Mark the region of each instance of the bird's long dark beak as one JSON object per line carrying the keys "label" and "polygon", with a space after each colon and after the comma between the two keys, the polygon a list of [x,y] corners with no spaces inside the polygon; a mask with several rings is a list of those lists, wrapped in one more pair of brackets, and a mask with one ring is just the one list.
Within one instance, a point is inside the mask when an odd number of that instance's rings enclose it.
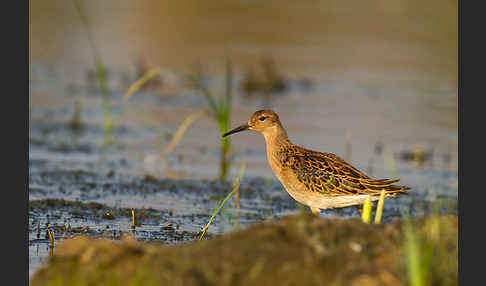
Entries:
{"label": "bird's long dark beak", "polygon": [[235,128],[232,130],[222,135],[224,136],[221,137],[225,137],[232,134],[243,131],[247,130],[251,127],[247,124],[244,124],[240,126]]}

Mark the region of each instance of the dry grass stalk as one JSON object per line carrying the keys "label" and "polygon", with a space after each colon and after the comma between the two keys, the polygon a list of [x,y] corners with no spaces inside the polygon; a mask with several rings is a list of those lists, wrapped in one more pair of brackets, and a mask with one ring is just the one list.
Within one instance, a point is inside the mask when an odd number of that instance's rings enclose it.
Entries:
{"label": "dry grass stalk", "polygon": [[49,245],[51,248],[54,247],[54,239],[51,231],[49,225],[47,228],[47,231],[49,239]]}
{"label": "dry grass stalk", "polygon": [[233,186],[235,189],[234,196],[234,200],[235,206],[238,210],[240,208],[239,199],[239,182],[237,182],[235,181],[233,185]]}
{"label": "dry grass stalk", "polygon": [[160,74],[161,69],[159,68],[161,67],[157,67],[151,69],[144,74],[141,78],[132,84],[126,92],[123,97],[123,99],[125,102],[129,100],[133,94],[137,91],[147,82],[154,77]]}
{"label": "dry grass stalk", "polygon": [[190,114],[181,124],[176,132],[176,133],[170,142],[160,155],[160,160],[163,160],[168,153],[169,153],[175,148],[189,126],[197,119],[201,116],[207,113],[207,111],[205,110],[200,110]]}

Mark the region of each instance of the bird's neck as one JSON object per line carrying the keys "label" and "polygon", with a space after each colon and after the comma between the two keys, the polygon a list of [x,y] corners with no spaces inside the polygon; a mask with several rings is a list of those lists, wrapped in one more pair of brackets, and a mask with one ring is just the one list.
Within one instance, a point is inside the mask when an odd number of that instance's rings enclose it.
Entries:
{"label": "bird's neck", "polygon": [[278,179],[282,181],[282,166],[280,153],[288,146],[292,144],[291,143],[288,138],[286,132],[284,128],[280,126],[276,126],[274,130],[269,130],[263,134],[265,138],[266,144],[266,149],[268,162],[274,173]]}
{"label": "bird's neck", "polygon": [[280,125],[278,125],[263,133],[266,142],[267,148],[273,149],[273,148],[288,144],[290,142],[289,141],[286,130]]}

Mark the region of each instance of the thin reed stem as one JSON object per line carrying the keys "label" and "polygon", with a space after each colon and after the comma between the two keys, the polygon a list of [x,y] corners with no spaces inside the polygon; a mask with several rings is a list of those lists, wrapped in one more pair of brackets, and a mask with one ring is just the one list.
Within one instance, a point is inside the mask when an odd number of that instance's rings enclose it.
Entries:
{"label": "thin reed stem", "polygon": [[134,209],[131,210],[132,218],[132,223],[131,228],[134,229],[135,227],[135,213]]}
{"label": "thin reed stem", "polygon": [[232,194],[238,190],[240,185],[241,179],[245,170],[246,164],[244,160],[241,165],[237,179],[235,180],[233,190],[229,193],[218,207],[213,213],[208,223],[203,227],[202,232],[199,238],[199,241],[202,240],[208,229],[212,221],[222,208],[227,200],[231,197]]}

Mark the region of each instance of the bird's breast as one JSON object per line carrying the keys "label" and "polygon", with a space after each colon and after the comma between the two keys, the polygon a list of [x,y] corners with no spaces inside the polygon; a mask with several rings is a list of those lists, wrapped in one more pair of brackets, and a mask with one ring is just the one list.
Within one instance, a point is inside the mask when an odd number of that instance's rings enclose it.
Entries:
{"label": "bird's breast", "polygon": [[268,160],[270,166],[275,175],[284,186],[287,191],[290,189],[295,189],[292,183],[296,180],[295,175],[284,163],[283,156],[281,152],[277,150],[273,152],[267,152]]}
{"label": "bird's breast", "polygon": [[270,150],[267,149],[267,159],[270,166],[272,170],[279,180],[282,180],[281,175],[282,177],[282,166],[283,168],[281,161],[279,157],[280,156],[279,152]]}

